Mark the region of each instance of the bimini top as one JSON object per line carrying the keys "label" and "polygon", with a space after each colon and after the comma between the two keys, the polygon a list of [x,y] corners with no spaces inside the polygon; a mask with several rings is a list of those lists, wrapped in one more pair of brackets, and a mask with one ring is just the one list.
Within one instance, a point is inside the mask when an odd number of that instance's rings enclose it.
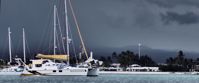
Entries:
{"label": "bimini top", "polygon": [[67,55],[47,55],[41,54],[37,54],[36,58],[48,59],[61,60],[67,61],[69,58],[69,56]]}

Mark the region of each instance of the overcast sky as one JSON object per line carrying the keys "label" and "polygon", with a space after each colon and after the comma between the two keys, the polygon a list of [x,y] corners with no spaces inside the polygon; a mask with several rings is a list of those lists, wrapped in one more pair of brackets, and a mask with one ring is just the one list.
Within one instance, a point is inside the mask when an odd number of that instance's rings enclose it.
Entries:
{"label": "overcast sky", "polygon": [[[143,45],[153,49],[170,50],[182,50],[192,52],[199,52],[199,0],[71,0],[82,32],[83,37],[88,48],[92,49],[111,48],[122,48],[132,46],[136,46],[139,42]],[[53,19],[53,4],[59,5],[58,8],[60,13],[65,13],[62,9],[63,4],[60,2],[64,0],[57,1],[53,0],[2,0],[1,4],[0,23],[0,46],[5,49],[6,40],[8,39],[7,34],[7,29],[10,25],[12,32],[13,41],[15,44],[17,49],[17,45],[21,42],[22,28],[23,26],[25,29],[28,42],[31,48],[39,49],[40,45],[43,38],[40,36],[49,29],[53,29],[52,23]],[[73,27],[73,21],[70,21]],[[45,39],[46,42],[49,39]],[[71,15],[68,16],[71,18]]]}

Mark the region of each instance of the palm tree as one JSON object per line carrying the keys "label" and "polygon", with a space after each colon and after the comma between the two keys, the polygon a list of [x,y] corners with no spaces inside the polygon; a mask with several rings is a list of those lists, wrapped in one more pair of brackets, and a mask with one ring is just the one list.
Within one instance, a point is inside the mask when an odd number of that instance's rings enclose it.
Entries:
{"label": "palm tree", "polygon": [[115,52],[113,52],[112,55],[113,58],[117,58],[117,53]]}

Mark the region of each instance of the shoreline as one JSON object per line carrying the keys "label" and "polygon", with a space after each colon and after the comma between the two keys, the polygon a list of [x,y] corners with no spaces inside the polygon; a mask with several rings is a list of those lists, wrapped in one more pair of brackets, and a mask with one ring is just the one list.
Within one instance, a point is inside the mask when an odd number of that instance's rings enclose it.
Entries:
{"label": "shoreline", "polygon": [[114,74],[128,75],[172,75],[170,74],[174,75],[172,74],[179,75],[199,75],[199,72],[135,72],[121,71],[99,71],[99,74],[103,75]]}

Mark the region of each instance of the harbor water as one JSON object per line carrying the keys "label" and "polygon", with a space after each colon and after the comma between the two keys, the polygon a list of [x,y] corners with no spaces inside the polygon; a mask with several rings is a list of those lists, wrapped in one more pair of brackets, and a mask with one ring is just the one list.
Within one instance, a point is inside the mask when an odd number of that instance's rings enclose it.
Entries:
{"label": "harbor water", "polygon": [[199,83],[199,75],[117,75],[113,74],[115,75],[101,75],[96,77],[78,76],[25,76],[27,77],[21,76],[0,76],[0,83]]}

